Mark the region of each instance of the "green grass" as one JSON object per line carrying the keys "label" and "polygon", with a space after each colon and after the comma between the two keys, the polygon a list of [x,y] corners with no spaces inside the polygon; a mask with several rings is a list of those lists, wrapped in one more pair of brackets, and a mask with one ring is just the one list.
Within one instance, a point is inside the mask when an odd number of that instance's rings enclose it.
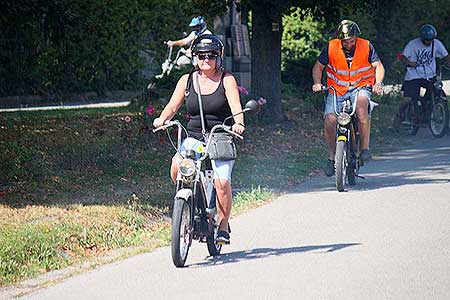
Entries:
{"label": "green grass", "polygon": [[117,248],[142,244],[146,239],[146,233],[155,231],[159,226],[149,226],[145,224],[146,220],[143,214],[133,206],[125,207],[90,206],[86,207],[80,205],[65,208],[55,207],[27,207],[20,209],[12,210],[5,206],[0,206],[0,211],[3,217],[1,222],[0,241],[0,286],[44,272],[56,269],[78,262],[91,256],[100,255]]}
{"label": "green grass", "polygon": [[233,199],[233,205],[232,212],[233,210],[233,215],[237,215],[251,208],[257,207],[266,203],[271,200],[275,196],[272,192],[259,186],[257,188],[253,188],[248,191],[244,191],[237,194]]}

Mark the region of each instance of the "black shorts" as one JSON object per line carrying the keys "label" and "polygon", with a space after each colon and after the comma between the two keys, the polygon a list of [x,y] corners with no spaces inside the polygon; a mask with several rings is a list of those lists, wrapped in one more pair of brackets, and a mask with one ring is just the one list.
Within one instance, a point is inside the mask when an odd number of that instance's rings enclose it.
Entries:
{"label": "black shorts", "polygon": [[430,81],[426,79],[412,79],[414,80],[405,81],[403,82],[402,89],[404,97],[410,97],[414,99],[418,98],[420,94],[420,88],[426,88],[427,90],[427,94],[428,94],[432,85],[432,81]]}

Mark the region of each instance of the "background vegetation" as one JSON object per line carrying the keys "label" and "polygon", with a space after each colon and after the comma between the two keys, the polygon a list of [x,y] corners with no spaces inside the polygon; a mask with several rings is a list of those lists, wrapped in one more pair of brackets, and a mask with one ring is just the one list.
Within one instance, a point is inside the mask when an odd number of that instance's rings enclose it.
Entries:
{"label": "background vegetation", "polygon": [[[146,0],[141,1],[133,0],[116,1],[96,0],[79,0],[21,1],[7,0],[2,2],[2,9],[0,13],[0,96],[23,95],[42,95],[50,97],[94,91],[101,95],[111,90],[140,89],[146,86],[150,75],[158,72],[166,50],[163,40],[180,38],[182,32],[190,30],[187,25],[192,16],[205,15],[211,28],[215,17],[225,14],[231,2],[216,0],[193,1],[169,0],[164,1]],[[244,20],[250,20],[246,14],[251,10],[251,5],[261,5],[283,14],[282,58],[283,80],[305,88],[309,87],[311,66],[327,39],[333,34],[333,30],[341,19],[349,18],[358,22],[365,37],[373,42],[388,70],[387,75],[388,82],[401,82],[403,69],[396,60],[396,54],[402,50],[406,42],[417,35],[418,29],[423,23],[433,23],[437,28],[439,37],[446,46],[450,45],[450,7],[447,0],[401,0],[339,1],[326,0],[317,2],[286,0],[275,3],[242,0]]]}

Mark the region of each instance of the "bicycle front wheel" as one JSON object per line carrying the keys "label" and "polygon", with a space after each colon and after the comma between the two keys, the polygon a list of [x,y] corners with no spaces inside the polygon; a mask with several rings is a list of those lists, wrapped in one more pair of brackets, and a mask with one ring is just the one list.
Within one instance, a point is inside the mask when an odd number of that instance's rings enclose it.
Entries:
{"label": "bicycle front wheel", "polygon": [[336,145],[335,161],[336,177],[336,187],[339,192],[340,192],[344,191],[344,187],[346,175],[347,164],[346,145],[346,141],[338,141]]}

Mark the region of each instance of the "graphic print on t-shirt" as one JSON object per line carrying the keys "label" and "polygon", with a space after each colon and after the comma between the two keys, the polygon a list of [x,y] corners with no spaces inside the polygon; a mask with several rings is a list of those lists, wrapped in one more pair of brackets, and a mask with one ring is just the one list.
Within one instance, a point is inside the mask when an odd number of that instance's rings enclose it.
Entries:
{"label": "graphic print on t-shirt", "polygon": [[417,58],[417,64],[420,65],[431,65],[433,61],[433,57],[431,49],[418,49]]}

